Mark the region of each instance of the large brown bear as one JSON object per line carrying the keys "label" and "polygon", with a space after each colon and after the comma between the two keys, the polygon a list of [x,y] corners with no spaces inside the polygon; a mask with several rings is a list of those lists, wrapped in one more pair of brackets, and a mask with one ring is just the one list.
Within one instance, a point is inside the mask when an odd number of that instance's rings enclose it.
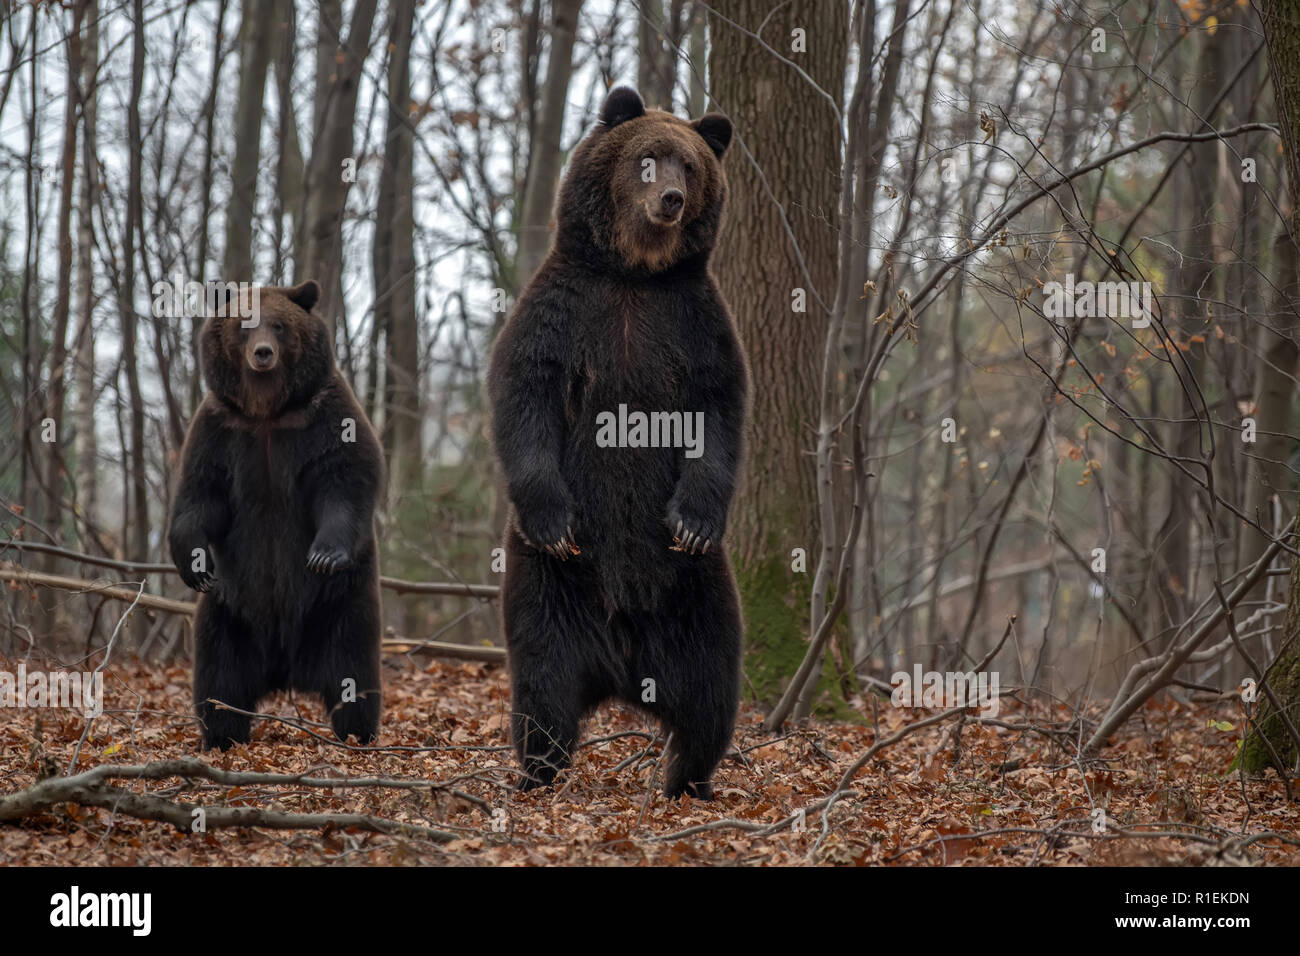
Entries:
{"label": "large brown bear", "polygon": [[722,541],[740,462],[748,373],[731,317],[708,267],[727,193],[721,160],[733,134],[729,120],[713,113],[692,122],[645,108],[637,92],[621,87],[607,96],[598,126],[576,147],[560,192],[554,247],[519,299],[494,348],[488,377],[494,439],[511,500],[502,608],[513,686],[513,741],[524,767],[523,789],[548,784],[571,759],[582,714],[608,698],[622,699],[659,717],[672,737],[664,791],[711,799],[711,776],[730,744],[738,702],[742,626],[735,584]]}
{"label": "large brown bear", "polygon": [[377,736],[380,711],[380,605],[374,515],[383,476],[382,451],[367,418],[336,367],[327,324],[311,310],[319,297],[318,283],[310,280],[292,288],[259,288],[256,323],[239,313],[208,318],[201,335],[201,364],[209,390],[192,421],[184,447],[179,486],[170,519],[169,544],[173,560],[187,586],[201,592],[196,613],[194,691],[204,750],[250,740],[250,717],[209,703],[214,699],[250,712],[272,690],[289,689],[321,695],[338,738],[369,742]]}

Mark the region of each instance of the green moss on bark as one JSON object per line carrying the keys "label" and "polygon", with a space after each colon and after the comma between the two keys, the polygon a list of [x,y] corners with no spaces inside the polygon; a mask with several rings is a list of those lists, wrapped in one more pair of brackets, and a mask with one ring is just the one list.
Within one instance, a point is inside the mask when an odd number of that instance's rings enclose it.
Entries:
{"label": "green moss on bark", "polygon": [[[1242,767],[1249,772],[1261,771],[1273,765],[1280,773],[1288,773],[1295,765],[1297,754],[1295,742],[1277,711],[1266,697],[1261,694],[1257,714],[1247,733],[1232,770]],[[1266,679],[1274,694],[1282,704],[1292,725],[1300,728],[1300,648],[1293,644],[1291,649],[1281,657],[1269,672]],[[1276,766],[1274,751],[1283,764],[1280,768]]]}
{"label": "green moss on bark", "polygon": [[[811,574],[794,572],[785,556],[779,556],[756,568],[735,569],[744,615],[746,642],[745,657],[746,691],[768,708],[775,704],[799,666],[807,649],[811,587]],[[827,660],[819,682],[815,715],[849,720],[857,715],[847,707],[832,661]]]}

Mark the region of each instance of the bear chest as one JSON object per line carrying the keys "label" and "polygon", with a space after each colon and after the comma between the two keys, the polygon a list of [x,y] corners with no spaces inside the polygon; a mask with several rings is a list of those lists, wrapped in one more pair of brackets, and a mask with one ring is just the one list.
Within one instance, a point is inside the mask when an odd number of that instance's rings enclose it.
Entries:
{"label": "bear chest", "polygon": [[282,516],[296,511],[303,501],[300,477],[305,452],[297,435],[292,431],[267,428],[237,433],[231,451],[230,468],[234,485],[232,491],[234,499],[247,507],[271,511]]}
{"label": "bear chest", "polygon": [[682,380],[687,372],[687,356],[676,302],[669,296],[645,294],[609,295],[605,310],[598,312],[598,320],[585,328],[576,357],[573,384],[584,398],[588,411],[596,411],[593,404],[603,407],[622,402],[648,403],[655,408],[666,408],[680,397]]}

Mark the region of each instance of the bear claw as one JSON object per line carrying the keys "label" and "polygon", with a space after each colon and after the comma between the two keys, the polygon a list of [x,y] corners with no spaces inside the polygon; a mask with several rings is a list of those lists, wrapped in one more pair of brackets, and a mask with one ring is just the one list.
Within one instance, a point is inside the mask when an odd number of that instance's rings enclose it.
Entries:
{"label": "bear claw", "polygon": [[693,555],[707,553],[711,547],[712,537],[706,537],[704,532],[691,529],[682,532],[682,522],[678,521],[678,532],[673,536],[673,543],[670,550],[686,553]]}
{"label": "bear claw", "polygon": [[568,526],[563,536],[552,542],[539,547],[521,530],[520,535],[529,546],[545,552],[560,560],[564,560],[573,555],[578,555],[582,553],[574,540],[572,529]]}
{"label": "bear claw", "polygon": [[670,550],[693,555],[707,554],[710,549],[714,538],[721,538],[721,522],[689,513],[683,514],[683,510],[675,501],[670,504],[664,524],[672,531],[672,542]]}
{"label": "bear claw", "polygon": [[209,571],[182,573],[182,579],[184,584],[191,589],[199,593],[209,593],[215,584],[216,579]]}
{"label": "bear claw", "polygon": [[347,567],[350,562],[346,553],[342,548],[317,547],[312,549],[307,558],[307,568],[321,574],[332,574]]}

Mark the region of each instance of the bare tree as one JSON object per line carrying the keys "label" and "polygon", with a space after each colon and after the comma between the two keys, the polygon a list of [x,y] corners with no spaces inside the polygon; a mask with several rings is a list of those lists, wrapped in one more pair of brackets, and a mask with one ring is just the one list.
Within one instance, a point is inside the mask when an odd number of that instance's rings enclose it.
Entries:
{"label": "bare tree", "polygon": [[418,485],[421,474],[421,411],[419,327],[415,296],[416,280],[413,151],[414,130],[410,113],[410,64],[416,0],[392,0],[390,20],[386,135],[376,211],[376,232],[372,256],[375,288],[374,324],[384,335],[384,425],[382,437],[388,464],[390,509]]}
{"label": "bare tree", "polygon": [[121,240],[122,257],[121,284],[118,295],[122,334],[122,367],[127,380],[130,405],[130,466],[129,470],[130,506],[127,510],[130,520],[131,536],[124,543],[128,556],[144,562],[149,556],[149,499],[144,452],[144,405],[136,347],[138,322],[134,299],[136,280],[136,234],[143,236],[142,157],[140,99],[145,57],[143,0],[134,0],[130,94],[127,103],[128,151],[128,193]]}
{"label": "bare tree", "polygon": [[73,418],[75,437],[76,468],[75,497],[79,533],[85,547],[95,538],[92,529],[97,509],[98,493],[96,472],[98,449],[95,412],[96,391],[94,325],[94,251],[95,239],[94,216],[99,193],[99,164],[97,140],[97,119],[99,52],[99,0],[88,0],[85,5],[81,84],[83,137],[76,251],[77,262],[74,310],[76,321],[73,383],[76,395]]}
{"label": "bare tree", "polygon": [[261,16],[263,6],[254,0],[244,0],[241,8],[239,81],[233,141],[238,146],[232,152],[230,162],[231,192],[226,209],[226,227],[223,277],[225,281],[251,282],[254,278],[252,245],[253,227],[261,149],[261,132],[263,123],[265,87],[275,32],[267,27]]}
{"label": "bare tree", "polygon": [[55,531],[61,530],[65,482],[63,476],[66,465],[60,440],[63,436],[68,355],[67,340],[69,322],[73,257],[71,225],[77,154],[77,131],[81,108],[80,84],[82,66],[81,37],[85,2],[77,2],[73,7],[68,37],[67,80],[63,147],[61,155],[60,203],[56,230],[59,258],[48,373],[47,399],[45,414],[55,429],[56,440],[46,446],[45,472],[43,481],[46,500],[43,519],[47,527]]}
{"label": "bare tree", "polygon": [[546,79],[542,87],[537,119],[529,144],[530,152],[526,182],[523,191],[519,224],[519,242],[515,269],[516,287],[521,289],[533,275],[545,256],[551,242],[551,219],[563,157],[561,139],[572,68],[572,57],[582,0],[555,0],[552,19]]}
{"label": "bare tree", "polygon": [[346,37],[342,37],[341,6],[334,2],[322,3],[318,9],[318,46],[314,137],[305,178],[305,207],[295,264],[296,281],[314,278],[321,283],[322,295],[318,309],[334,327],[342,313],[341,299],[343,226],[346,203],[357,164],[354,146],[357,98],[363,65],[369,53],[377,0],[357,0]]}
{"label": "bare tree", "polygon": [[685,0],[638,0],[638,62],[637,83],[639,91],[648,107],[672,110],[679,47],[685,36],[687,25]]}

